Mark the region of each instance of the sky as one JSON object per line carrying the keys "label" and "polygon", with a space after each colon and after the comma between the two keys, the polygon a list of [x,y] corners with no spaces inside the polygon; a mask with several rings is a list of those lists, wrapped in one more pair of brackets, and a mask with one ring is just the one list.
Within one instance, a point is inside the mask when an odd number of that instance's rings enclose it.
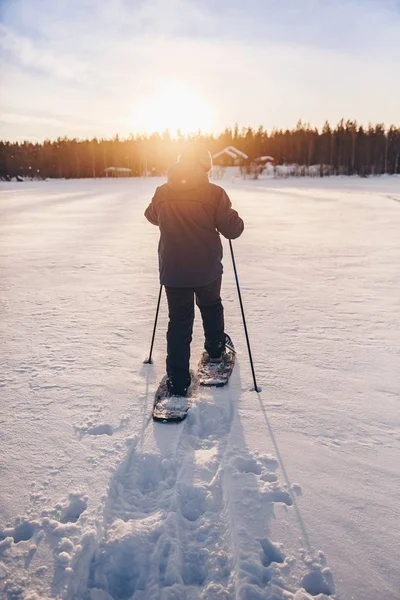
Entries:
{"label": "sky", "polygon": [[400,0],[197,0],[0,0],[0,139],[37,141],[65,136],[82,138],[149,133],[158,130],[219,132],[227,126],[263,126],[267,129],[293,127],[300,119],[320,128],[326,119],[335,125],[341,118],[357,120],[361,125],[370,122],[400,125]]}

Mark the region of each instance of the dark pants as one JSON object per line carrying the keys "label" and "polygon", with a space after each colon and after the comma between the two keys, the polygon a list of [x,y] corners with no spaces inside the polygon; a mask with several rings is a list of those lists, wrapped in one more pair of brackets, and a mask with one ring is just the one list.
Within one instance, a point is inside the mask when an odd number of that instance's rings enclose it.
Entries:
{"label": "dark pants", "polygon": [[190,360],[190,345],[192,338],[194,315],[194,296],[196,296],[196,302],[201,312],[205,337],[205,348],[211,357],[215,358],[220,356],[224,346],[225,335],[224,330],[224,313],[220,295],[221,277],[212,283],[204,287],[198,288],[178,288],[166,287],[169,313],[169,322],[167,336],[167,374],[172,382],[174,388],[180,389],[188,386],[190,382],[189,364]]}

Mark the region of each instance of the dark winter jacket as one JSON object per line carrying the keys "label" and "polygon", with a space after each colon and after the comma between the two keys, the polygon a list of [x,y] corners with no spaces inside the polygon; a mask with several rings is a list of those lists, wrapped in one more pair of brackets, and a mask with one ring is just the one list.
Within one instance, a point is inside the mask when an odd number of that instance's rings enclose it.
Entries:
{"label": "dark winter jacket", "polygon": [[178,162],[169,169],[167,183],[157,188],[151,203],[145,212],[146,218],[153,224],[160,227],[159,257],[160,283],[170,287],[202,287],[216,280],[222,273],[222,246],[219,233],[230,240],[240,236],[244,228],[243,222],[236,211],[232,209],[230,199],[222,188],[209,182],[208,176],[200,167]]}

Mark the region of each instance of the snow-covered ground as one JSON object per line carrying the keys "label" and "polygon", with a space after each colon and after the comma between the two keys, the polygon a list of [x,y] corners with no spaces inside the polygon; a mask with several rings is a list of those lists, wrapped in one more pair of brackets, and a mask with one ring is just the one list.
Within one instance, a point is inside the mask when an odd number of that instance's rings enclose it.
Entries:
{"label": "snow-covered ground", "polygon": [[[245,234],[234,244],[261,394],[251,391],[252,381],[230,259],[226,254],[223,292],[227,326],[240,354],[228,389],[198,391],[187,421],[179,425],[154,424],[150,418],[153,394],[164,369],[166,310],[164,298],[156,340],[154,365],[143,365],[150,341],[158,289],[156,248],[158,233],[142,216],[158,180],[66,181],[1,184],[0,191],[0,597],[9,600],[53,598],[103,600],[302,600],[329,595],[342,600],[398,600],[400,587],[399,553],[400,537],[400,177],[365,180],[347,179],[223,182],[246,223]],[[201,326],[197,318],[192,354],[194,366],[202,347]]]}

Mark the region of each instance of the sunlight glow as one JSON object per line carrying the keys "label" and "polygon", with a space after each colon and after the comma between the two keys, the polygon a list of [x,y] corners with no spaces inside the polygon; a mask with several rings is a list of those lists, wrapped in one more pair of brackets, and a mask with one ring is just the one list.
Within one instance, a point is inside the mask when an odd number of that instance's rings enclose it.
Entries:
{"label": "sunlight glow", "polygon": [[168,129],[173,135],[179,130],[183,134],[193,133],[198,131],[207,132],[212,128],[212,109],[207,103],[195,90],[183,85],[169,83],[159,88],[159,90],[141,100],[134,113],[135,130],[145,131],[149,133],[156,131],[161,132]]}

